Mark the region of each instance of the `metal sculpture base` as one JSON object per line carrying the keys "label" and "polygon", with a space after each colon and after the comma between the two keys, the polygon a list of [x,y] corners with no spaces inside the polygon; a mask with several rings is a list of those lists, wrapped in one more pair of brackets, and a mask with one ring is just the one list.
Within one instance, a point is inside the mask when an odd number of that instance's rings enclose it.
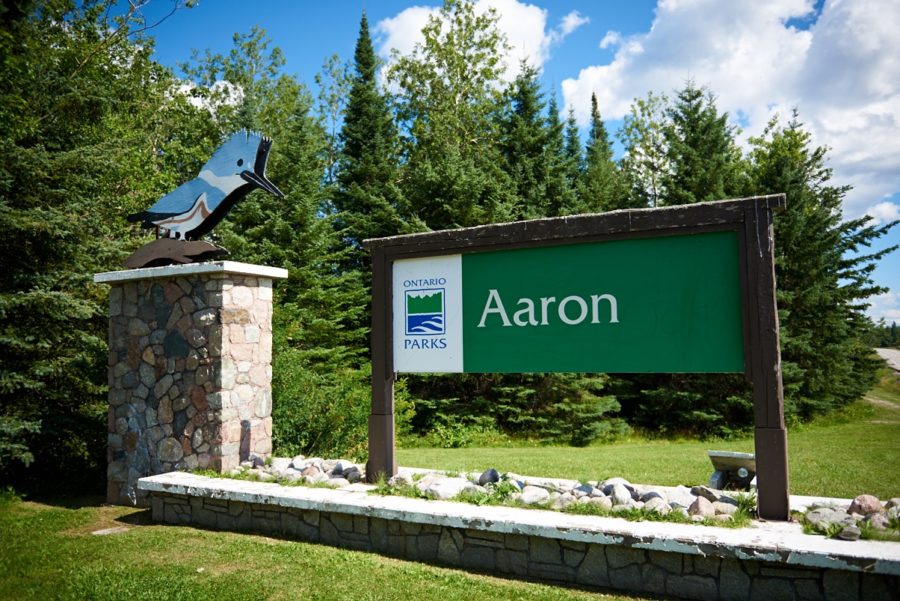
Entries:
{"label": "metal sculpture base", "polygon": [[227,250],[207,241],[199,240],[178,240],[170,238],[160,238],[141,247],[128,257],[124,263],[126,268],[133,269],[200,262],[225,256],[229,254]]}

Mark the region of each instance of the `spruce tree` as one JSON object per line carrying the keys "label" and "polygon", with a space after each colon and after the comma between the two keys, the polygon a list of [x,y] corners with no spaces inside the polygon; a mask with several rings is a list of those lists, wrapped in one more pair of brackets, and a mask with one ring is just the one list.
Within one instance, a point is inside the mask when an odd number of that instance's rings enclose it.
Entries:
{"label": "spruce tree", "polygon": [[[575,195],[574,203],[578,203],[577,193],[577,189],[584,167],[584,160],[582,152],[582,146],[578,127],[575,116],[575,112],[573,107],[569,107],[565,124],[565,143],[566,173],[569,186]],[[568,214],[576,212],[576,205],[574,204],[569,208],[558,214]]]}
{"label": "spruce tree", "polygon": [[547,190],[548,167],[545,154],[547,135],[542,114],[544,107],[537,70],[523,61],[520,72],[512,83],[508,92],[509,99],[506,110],[501,120],[501,149],[504,168],[509,177],[516,195],[514,213],[510,216],[516,219],[532,219],[547,215],[549,201]]}
{"label": "spruce tree", "polygon": [[0,15],[0,225],[4,233],[0,246],[0,432],[0,481],[31,490],[88,492],[102,489],[105,464],[107,339],[107,287],[91,283],[92,274],[121,268],[121,262],[140,241],[123,216],[146,206],[165,191],[165,183],[176,176],[167,158],[171,155],[189,156],[190,137],[179,134],[184,122],[198,116],[187,103],[169,94],[174,83],[170,73],[151,61],[152,40],[128,33],[140,27],[134,15],[114,19],[113,1],[86,3],[18,3],[17,10]]}
{"label": "spruce tree", "polygon": [[670,126],[665,129],[669,167],[664,183],[666,194],[663,204],[673,205],[724,199],[739,194],[746,185],[742,177],[741,157],[734,140],[735,128],[728,124],[728,113],[718,113],[714,98],[708,90],[696,87],[693,82],[688,82],[684,88],[677,93],[674,103],[669,109]]}
{"label": "spruce tree", "polygon": [[752,149],[750,155],[753,192],[759,194],[782,192],[787,196],[787,208],[775,217],[776,272],[787,411],[803,419],[846,404],[862,395],[874,382],[874,373],[879,362],[873,359],[868,341],[871,323],[864,313],[867,297],[886,291],[872,282],[871,275],[877,261],[897,247],[865,252],[897,222],[874,226],[868,224],[869,217],[843,221],[841,204],[850,187],[831,185],[831,169],[826,166],[826,148],[811,146],[811,134],[804,129],[795,114],[785,127],[773,119],[761,137],[751,139]]}
{"label": "spruce tree", "polygon": [[579,189],[580,211],[585,212],[599,212],[622,208],[625,204],[618,168],[614,161],[611,143],[604,123],[599,110],[596,94],[592,94],[591,99],[590,131],[586,146],[584,171],[581,175]]}
{"label": "spruce tree", "polygon": [[[544,161],[547,168],[546,197],[546,216],[559,216],[572,213],[577,201],[575,183],[577,179],[577,157],[573,160],[568,153],[565,136],[564,126],[559,117],[559,110],[555,96],[551,96],[548,106],[548,113],[546,121],[547,136],[544,151],[545,156]],[[577,142],[577,128],[576,130],[576,152],[580,152],[580,146]]]}
{"label": "spruce tree", "polygon": [[354,56],[355,70],[340,135],[341,147],[337,186],[333,198],[334,206],[338,212],[337,223],[343,235],[354,247],[354,264],[358,266],[368,265],[368,253],[359,250],[359,244],[363,239],[400,234],[408,229],[402,217],[402,196],[399,188],[398,141],[396,129],[387,96],[378,91],[376,76],[377,60],[372,46],[367,18],[363,12]]}

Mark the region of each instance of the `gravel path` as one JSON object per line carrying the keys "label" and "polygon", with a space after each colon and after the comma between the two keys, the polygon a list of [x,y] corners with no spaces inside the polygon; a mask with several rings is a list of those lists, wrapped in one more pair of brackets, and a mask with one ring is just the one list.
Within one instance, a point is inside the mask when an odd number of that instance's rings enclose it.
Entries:
{"label": "gravel path", "polygon": [[895,371],[900,371],[900,350],[896,349],[876,348],[875,350]]}

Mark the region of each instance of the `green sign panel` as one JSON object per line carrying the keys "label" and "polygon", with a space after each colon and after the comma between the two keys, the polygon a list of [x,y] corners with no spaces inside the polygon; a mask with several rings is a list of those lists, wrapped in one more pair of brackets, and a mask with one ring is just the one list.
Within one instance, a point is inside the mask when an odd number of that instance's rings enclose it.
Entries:
{"label": "green sign panel", "polygon": [[744,359],[737,233],[724,232],[479,253],[462,255],[464,372],[744,372]]}
{"label": "green sign panel", "polygon": [[665,372],[741,372],[745,371],[738,238],[735,231],[719,232],[494,251],[395,261],[394,270],[394,368],[401,372]]}

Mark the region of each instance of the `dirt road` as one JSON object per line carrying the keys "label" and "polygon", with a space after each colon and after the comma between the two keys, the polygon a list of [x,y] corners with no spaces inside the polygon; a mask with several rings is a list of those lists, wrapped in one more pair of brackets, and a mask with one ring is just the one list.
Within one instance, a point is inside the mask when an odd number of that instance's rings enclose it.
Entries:
{"label": "dirt road", "polygon": [[890,367],[897,371],[900,371],[900,350],[896,349],[876,348],[875,350],[882,358],[886,360]]}

